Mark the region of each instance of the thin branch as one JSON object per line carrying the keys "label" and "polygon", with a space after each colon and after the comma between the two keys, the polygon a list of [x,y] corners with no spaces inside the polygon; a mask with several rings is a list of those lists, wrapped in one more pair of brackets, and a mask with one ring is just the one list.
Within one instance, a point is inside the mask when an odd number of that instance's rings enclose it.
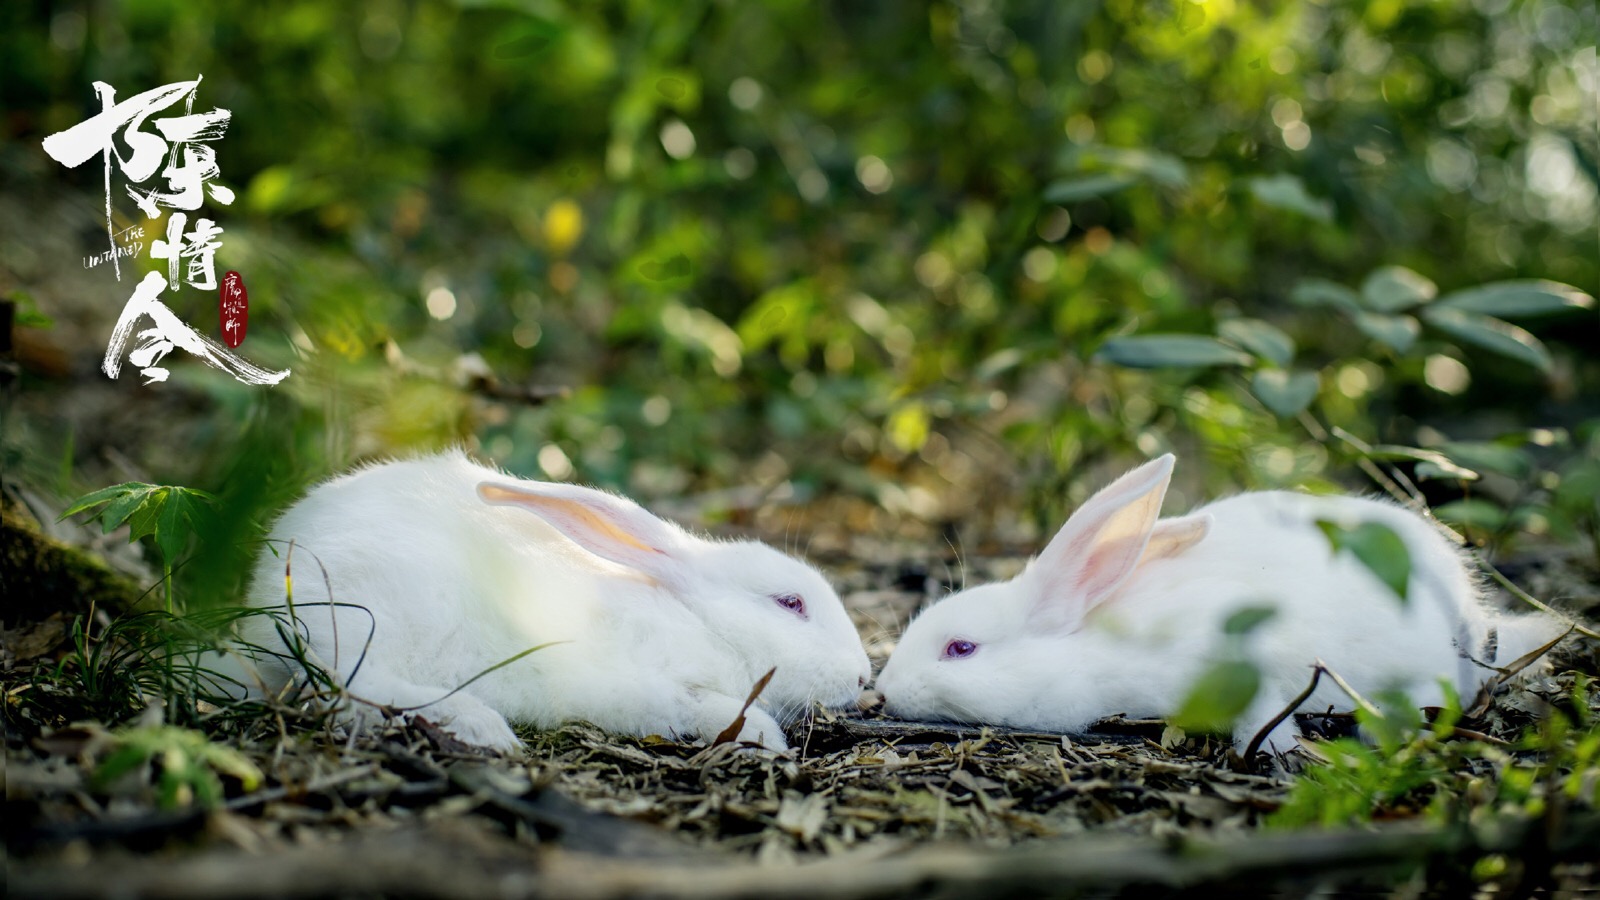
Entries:
{"label": "thin branch", "polygon": [[1313,674],[1307,687],[1293,700],[1275,716],[1264,725],[1252,738],[1241,759],[1241,763],[1248,765],[1259,751],[1268,734],[1292,715],[1304,703],[1309,699],[1318,687],[1321,676],[1325,670],[1319,662],[1313,668]]}

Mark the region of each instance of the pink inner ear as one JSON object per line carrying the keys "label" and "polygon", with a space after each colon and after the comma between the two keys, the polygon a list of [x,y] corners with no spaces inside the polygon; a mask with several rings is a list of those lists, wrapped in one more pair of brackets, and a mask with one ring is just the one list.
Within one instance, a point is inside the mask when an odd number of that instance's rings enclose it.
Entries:
{"label": "pink inner ear", "polygon": [[1128,505],[1109,514],[1094,534],[1088,536],[1090,547],[1077,579],[1077,588],[1084,596],[1087,605],[1091,608],[1112,592],[1131,573],[1144,550],[1164,492],[1153,492],[1138,496]]}
{"label": "pink inner ear", "polygon": [[600,491],[569,485],[536,483],[506,484],[484,482],[477,487],[482,500],[495,505],[514,505],[530,511],[587,551],[601,558],[627,567],[659,583],[671,583],[680,580],[682,566],[669,551],[674,543],[674,529],[636,505]]}
{"label": "pink inner ear", "polygon": [[1153,560],[1174,557],[1183,553],[1206,537],[1213,519],[1207,513],[1188,516],[1158,521],[1152,531],[1147,545],[1136,567],[1141,566]]}
{"label": "pink inner ear", "polygon": [[1028,570],[1037,594],[1034,601],[1034,618],[1042,627],[1063,628],[1081,620],[1088,612],[1113,595],[1135,569],[1157,519],[1172,467],[1170,454],[1130,472],[1091,498],[1070,518]]}

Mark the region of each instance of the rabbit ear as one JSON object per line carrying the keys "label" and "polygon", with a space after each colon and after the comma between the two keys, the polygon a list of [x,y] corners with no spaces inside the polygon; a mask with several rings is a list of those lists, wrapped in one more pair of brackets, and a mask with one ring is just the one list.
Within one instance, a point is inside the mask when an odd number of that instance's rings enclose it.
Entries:
{"label": "rabbit ear", "polygon": [[1153,560],[1177,556],[1199,542],[1208,534],[1213,519],[1210,515],[1201,514],[1161,520],[1154,525],[1145,549],[1136,567],[1140,567]]}
{"label": "rabbit ear", "polygon": [[1174,457],[1169,453],[1126,474],[1090,498],[1070,518],[1024,574],[1033,593],[1031,620],[1042,628],[1059,629],[1075,626],[1087,613],[1111,596],[1136,567],[1156,524],[1161,503],[1173,469]]}
{"label": "rabbit ear", "polygon": [[658,583],[667,584],[681,581],[685,565],[673,553],[680,536],[675,528],[628,500],[597,490],[572,485],[536,482],[485,482],[476,486],[479,497],[488,504],[517,506],[532,512],[590,553],[638,572]]}

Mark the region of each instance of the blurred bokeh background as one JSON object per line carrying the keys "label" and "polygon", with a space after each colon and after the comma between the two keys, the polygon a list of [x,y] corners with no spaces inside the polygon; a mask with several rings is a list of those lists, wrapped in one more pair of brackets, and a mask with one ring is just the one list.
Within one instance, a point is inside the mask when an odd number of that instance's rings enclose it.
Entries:
{"label": "blurred bokeh background", "polygon": [[[1181,456],[1173,510],[1232,489],[1277,486],[1372,488],[1355,461],[1391,462],[1418,481],[1445,517],[1496,549],[1550,540],[1600,555],[1600,330],[1591,296],[1600,285],[1597,7],[1577,0],[1008,3],[603,2],[14,2],[0,7],[0,293],[15,303],[17,375],[6,388],[5,476],[45,505],[120,480],[183,484],[221,493],[232,523],[208,533],[218,557],[248,555],[250,531],[309,482],[363,459],[459,443],[521,474],[613,486],[690,520],[947,541],[1027,543],[1116,471],[1169,448]],[[97,80],[126,96],[200,75],[195,108],[233,111],[217,160],[238,200],[206,211],[225,230],[216,266],[245,275],[253,314],[244,356],[295,373],[277,388],[253,388],[176,356],[169,384],[110,381],[96,369],[112,325],[149,255],[115,278],[81,260],[105,247],[99,164],[67,170],[43,155],[40,140],[93,114]],[[186,288],[166,296],[180,317],[216,335],[215,294]],[[214,595],[238,560],[186,569]]]}

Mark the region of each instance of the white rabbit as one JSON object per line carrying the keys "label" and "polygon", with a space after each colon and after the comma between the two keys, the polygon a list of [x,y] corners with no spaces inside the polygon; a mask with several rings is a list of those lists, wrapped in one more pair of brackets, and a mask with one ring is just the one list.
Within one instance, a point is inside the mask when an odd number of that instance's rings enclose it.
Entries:
{"label": "white rabbit", "polygon": [[[278,554],[262,554],[249,595],[252,606],[285,606],[285,544],[293,540],[292,597],[299,626],[320,663],[336,673],[355,699],[353,717],[371,716],[377,704],[415,711],[469,743],[502,749],[521,747],[507,720],[548,727],[579,718],[619,733],[714,736],[734,722],[754,684],[773,666],[777,672],[747,716],[740,738],[778,751],[787,747],[781,724],[815,702],[837,707],[855,702],[872,668],[836,592],[815,569],[762,543],[700,539],[616,495],[578,486],[522,480],[451,453],[366,467],[322,484],[284,513],[271,532]],[[284,642],[258,616],[245,638],[280,651]],[[535,645],[556,642],[445,696],[480,672]],[[291,674],[276,666],[270,677],[280,685]]]}
{"label": "white rabbit", "polygon": [[[1277,491],[1247,493],[1214,503],[1186,517],[1157,520],[1174,461],[1170,453],[1125,475],[1087,501],[1017,578],[971,589],[943,599],[911,622],[876,683],[890,714],[1074,732],[1107,715],[1160,716],[1173,714],[1198,676],[1223,648],[1222,624],[1241,607],[1267,606],[1276,613],[1246,638],[1247,655],[1261,671],[1261,687],[1233,733],[1240,750],[1308,685],[1318,657],[1364,695],[1399,688],[1420,705],[1438,705],[1443,699],[1438,679],[1452,680],[1466,703],[1490,672],[1467,657],[1502,666],[1560,634],[1565,628],[1545,615],[1505,616],[1487,610],[1463,555],[1422,517],[1390,502],[1345,496],[1315,496]],[[1393,530],[1408,549],[1411,567],[1406,603],[1349,552],[1335,553],[1316,521],[1376,522]],[[1351,701],[1326,678],[1302,709],[1349,708]],[[1282,753],[1294,746],[1295,723],[1291,716],[1273,730],[1265,746]]]}

